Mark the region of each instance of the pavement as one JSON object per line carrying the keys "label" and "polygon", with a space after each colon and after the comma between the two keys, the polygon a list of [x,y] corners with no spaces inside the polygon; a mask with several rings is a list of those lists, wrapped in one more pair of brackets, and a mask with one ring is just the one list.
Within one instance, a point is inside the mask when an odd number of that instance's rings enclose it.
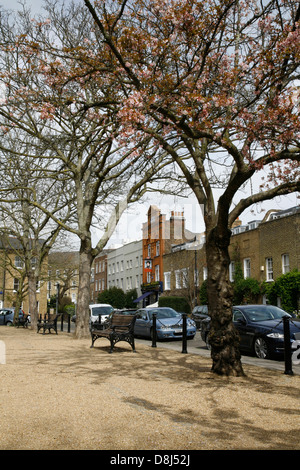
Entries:
{"label": "pavement", "polygon": [[[244,355],[242,355],[242,364],[246,364],[263,368],[271,370],[278,370],[285,374],[286,368],[285,363],[283,359],[272,359],[274,360],[260,359],[255,357]],[[191,353],[200,355],[204,357],[210,358],[210,351],[207,349],[205,344],[202,340],[199,331],[197,331],[195,338],[187,341],[187,354]],[[157,342],[157,347],[182,351],[182,341],[170,341],[166,342],[162,341]],[[292,374],[296,375],[300,375],[300,363],[296,364],[292,363]],[[147,344],[151,344],[151,341],[144,339],[135,339],[136,343]]]}
{"label": "pavement", "polygon": [[[261,359],[248,355],[242,355],[242,364],[246,364],[263,368],[271,370],[276,370],[285,373],[286,367],[284,359],[275,359],[269,360],[265,359]],[[187,340],[187,353],[196,354],[200,355],[203,357],[210,358],[210,351],[206,347],[205,342],[201,338],[200,331],[198,330],[193,340]],[[157,347],[169,349],[178,351],[182,351],[182,341],[157,341]],[[292,363],[292,375],[300,375],[300,360],[298,364]],[[147,345],[151,345],[151,341],[148,339],[135,338],[136,343],[139,343]],[[63,332],[68,330],[67,324],[63,324]],[[75,326],[74,323],[71,323],[71,332],[74,331]],[[61,324],[59,324],[58,329],[60,332],[61,328]]]}
{"label": "pavement", "polygon": [[[113,354],[109,354],[109,342],[103,337],[92,349],[90,338],[77,339],[66,331],[55,334],[38,334],[30,329],[2,327],[0,331],[0,354],[2,349],[0,392],[0,450],[102,450],[101,463],[105,462],[102,455],[108,456],[110,464],[119,465],[124,463],[114,460],[116,456],[126,456],[122,451],[130,451],[132,455],[148,456],[146,461],[153,464],[153,457],[174,451],[178,455],[191,455],[191,464],[199,465],[199,455],[191,451],[213,450],[298,450],[300,441],[299,422],[299,399],[300,377],[284,375],[283,362],[273,361],[272,367],[277,366],[282,372],[266,369],[271,361],[263,362],[263,367],[244,364],[245,377],[221,377],[211,373],[210,352],[204,347],[198,334],[193,340],[187,342],[187,353],[182,353],[182,342],[157,342],[157,347],[153,349],[151,341],[136,339],[137,354],[133,354],[130,345],[123,343],[118,344]],[[172,466],[172,462],[163,460],[163,465]],[[252,361],[256,358],[246,358]]]}

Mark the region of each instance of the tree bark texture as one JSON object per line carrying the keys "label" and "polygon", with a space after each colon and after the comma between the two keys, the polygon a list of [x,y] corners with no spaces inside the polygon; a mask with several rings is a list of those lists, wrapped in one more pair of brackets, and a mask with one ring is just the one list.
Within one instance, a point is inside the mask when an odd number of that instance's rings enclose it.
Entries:
{"label": "tree bark texture", "polygon": [[239,349],[239,335],[232,322],[232,308],[233,292],[229,280],[229,266],[230,260],[228,250],[230,239],[230,230],[226,231],[222,234],[218,233],[216,227],[209,232],[206,244],[206,250],[208,274],[207,286],[208,302],[209,310],[211,318],[211,325],[208,339],[211,346],[212,367],[212,371],[218,375],[235,376],[245,376],[241,362],[241,355]]}
{"label": "tree bark texture", "polygon": [[92,256],[90,247],[88,242],[82,240],[81,243],[80,253],[79,268],[79,276],[78,299],[77,304],[76,323],[75,336],[77,339],[89,337],[90,336],[89,325],[89,311],[90,287],[91,268],[92,262]]}

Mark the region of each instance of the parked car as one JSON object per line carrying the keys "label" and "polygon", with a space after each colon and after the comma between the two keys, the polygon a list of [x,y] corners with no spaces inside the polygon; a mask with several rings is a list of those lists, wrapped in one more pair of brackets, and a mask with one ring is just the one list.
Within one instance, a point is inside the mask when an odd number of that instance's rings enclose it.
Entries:
{"label": "parked car", "polygon": [[[292,316],[283,310],[275,306],[269,305],[240,305],[233,307],[233,323],[239,333],[240,339],[240,350],[246,352],[254,353],[259,358],[265,359],[282,356],[284,353],[284,334],[282,317],[287,316],[292,319]],[[291,343],[300,337],[300,321],[293,320],[290,324]],[[208,335],[210,328],[210,317],[202,322],[201,336],[209,349]]]}
{"label": "parked car", "polygon": [[[13,308],[3,308],[1,309],[0,310],[0,325],[12,325],[13,323],[14,317],[14,313],[15,309]],[[20,308],[19,315],[21,318],[24,314],[25,315],[24,311]]]}
{"label": "parked car", "polygon": [[202,321],[203,320],[208,318],[209,317],[208,312],[208,306],[206,305],[199,305],[201,306],[197,306],[193,309],[191,317],[194,321],[198,329],[201,329]]}
{"label": "parked car", "polygon": [[[175,311],[174,309],[166,307],[159,307],[155,308],[150,308],[139,309],[137,312],[137,317],[134,329],[134,335],[139,336],[153,338],[153,313],[156,313],[156,326],[157,338],[158,340],[167,339],[182,339],[182,315]],[[195,322],[191,319],[187,317],[187,339],[193,339],[196,333],[196,327]]]}
{"label": "parked car", "polygon": [[106,322],[110,314],[114,309],[110,304],[91,304],[90,306],[89,304],[90,314],[90,319],[91,323],[92,323],[96,322],[102,324]]}
{"label": "parked car", "polygon": [[[89,304],[90,316],[90,322],[91,324],[96,323],[102,325],[106,322],[110,314],[114,309],[110,304],[91,304],[90,306]],[[72,322],[76,322],[76,315],[73,315],[71,319]]]}

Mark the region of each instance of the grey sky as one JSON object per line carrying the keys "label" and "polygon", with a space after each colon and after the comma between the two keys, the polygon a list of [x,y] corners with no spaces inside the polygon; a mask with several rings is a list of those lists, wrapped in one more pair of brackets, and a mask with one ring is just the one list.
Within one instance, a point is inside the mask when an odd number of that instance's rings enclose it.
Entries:
{"label": "grey sky", "polygon": [[[18,0],[0,0],[0,5],[4,8],[10,10],[16,10],[20,9],[20,5]],[[32,1],[27,1],[26,4],[31,7],[33,13],[35,13],[42,9],[42,0],[30,0]]]}

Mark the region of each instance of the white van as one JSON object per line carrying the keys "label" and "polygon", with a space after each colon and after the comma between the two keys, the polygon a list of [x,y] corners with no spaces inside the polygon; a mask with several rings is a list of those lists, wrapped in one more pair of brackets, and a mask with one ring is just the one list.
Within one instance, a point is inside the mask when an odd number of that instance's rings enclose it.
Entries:
{"label": "white van", "polygon": [[90,314],[90,319],[91,323],[97,322],[98,323],[103,324],[108,318],[110,314],[114,309],[110,304],[91,304],[90,306],[89,304]]}

